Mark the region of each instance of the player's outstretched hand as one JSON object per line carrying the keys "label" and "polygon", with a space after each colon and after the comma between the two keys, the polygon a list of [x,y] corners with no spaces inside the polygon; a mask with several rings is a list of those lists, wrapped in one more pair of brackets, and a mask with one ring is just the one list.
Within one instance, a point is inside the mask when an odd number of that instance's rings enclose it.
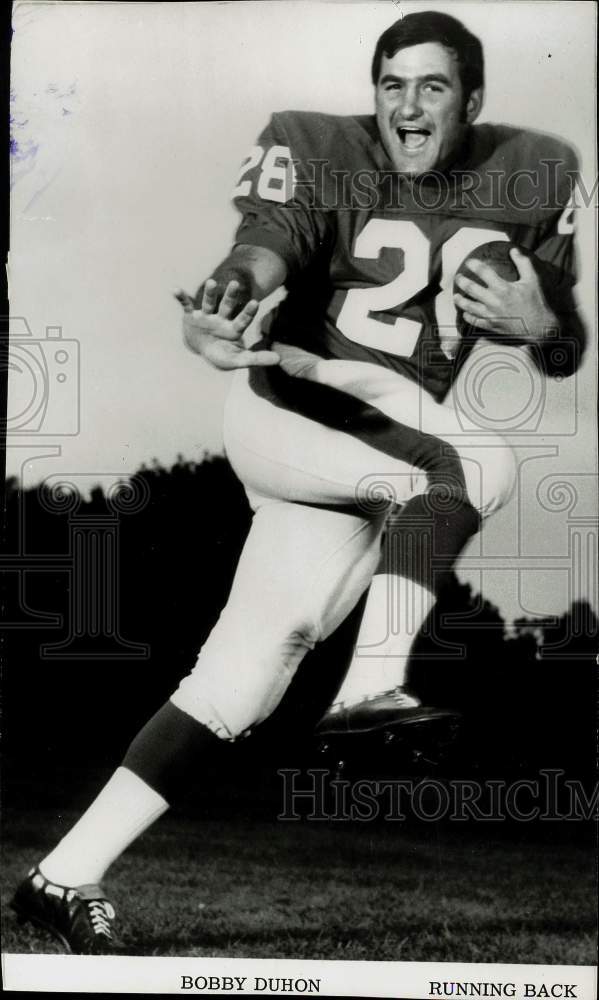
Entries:
{"label": "player's outstretched hand", "polygon": [[175,291],[175,297],[183,307],[183,334],[186,345],[193,351],[201,355],[215,367],[222,370],[230,370],[245,367],[275,365],[281,360],[275,352],[267,350],[250,351],[243,342],[243,335],[256,315],[260,304],[254,299],[247,302],[241,310],[237,312],[240,287],[236,281],[229,282],[219,303],[216,280],[210,279],[205,283],[200,310],[195,308],[192,298],[182,290]]}
{"label": "player's outstretched hand", "polygon": [[539,279],[530,260],[516,248],[511,248],[510,256],[518,272],[518,280],[506,281],[495,272],[492,266],[475,259],[467,260],[466,265],[484,285],[459,273],[455,280],[462,294],[454,294],[455,305],[462,310],[465,321],[479,330],[518,338],[530,342],[543,339],[547,332],[558,325],[557,319],[546,303]]}

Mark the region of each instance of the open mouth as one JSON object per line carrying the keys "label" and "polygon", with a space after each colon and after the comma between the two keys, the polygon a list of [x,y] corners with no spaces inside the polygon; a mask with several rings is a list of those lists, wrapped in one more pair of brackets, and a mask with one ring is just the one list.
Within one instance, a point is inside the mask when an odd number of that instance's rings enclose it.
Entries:
{"label": "open mouth", "polygon": [[416,151],[423,147],[430,135],[430,131],[423,128],[408,126],[402,126],[396,129],[401,146],[407,151]]}

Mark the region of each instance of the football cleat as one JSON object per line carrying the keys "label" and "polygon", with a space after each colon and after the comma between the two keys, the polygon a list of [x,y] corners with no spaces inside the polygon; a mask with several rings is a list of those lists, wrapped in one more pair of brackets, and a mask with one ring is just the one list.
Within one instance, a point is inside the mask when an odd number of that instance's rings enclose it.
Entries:
{"label": "football cleat", "polygon": [[346,707],[332,708],[328,710],[315,728],[318,735],[323,736],[373,732],[377,730],[408,724],[427,723],[456,718],[456,712],[452,710],[423,706],[400,686]]}
{"label": "football cleat", "polygon": [[37,867],[32,869],[18,887],[10,905],[21,923],[29,922],[46,930],[61,941],[68,951],[74,954],[102,955],[112,953],[115,949],[111,925],[116,913],[99,885],[86,885],[75,888],[57,885],[47,880]]}

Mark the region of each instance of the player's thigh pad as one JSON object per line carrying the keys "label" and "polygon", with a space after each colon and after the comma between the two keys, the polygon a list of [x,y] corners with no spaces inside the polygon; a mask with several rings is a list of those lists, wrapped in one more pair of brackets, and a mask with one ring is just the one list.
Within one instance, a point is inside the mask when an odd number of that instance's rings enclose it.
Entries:
{"label": "player's thigh pad", "polygon": [[[464,486],[471,504],[485,517],[498,509],[509,499],[515,483],[516,469],[514,454],[506,441],[497,434],[481,429],[456,411],[450,403],[440,404],[413,381],[398,373],[374,364],[364,362],[324,359],[295,347],[275,344],[286,373],[348,394],[374,407],[397,425],[395,455],[381,453],[377,448],[377,431],[370,433],[367,444],[347,433],[340,436],[344,441],[351,440],[352,444],[340,450],[345,453],[339,464],[344,476],[353,468],[353,480],[367,497],[371,484],[377,482],[380,490],[386,478],[393,499],[400,503],[438,483],[450,489]],[[313,424],[298,413],[289,413],[293,429],[300,433],[304,423]],[[337,455],[329,457],[328,468],[337,468]],[[322,427],[323,442],[327,434],[339,436],[338,432]],[[288,410],[274,408],[282,422]],[[304,455],[304,464],[308,463],[309,455]]]}
{"label": "player's thigh pad", "polygon": [[225,739],[236,738],[269,716],[281,700],[303,655],[318,641],[329,635],[347,616],[369,584],[378,562],[384,516],[369,520],[353,514],[267,500],[258,507],[238,565],[229,600],[198,657],[196,665],[172,697],[172,702]]}
{"label": "player's thigh pad", "polygon": [[244,370],[235,374],[225,408],[224,439],[227,456],[235,472],[244,485],[252,503],[253,494],[303,503],[356,506],[366,517],[379,512],[385,503],[406,503],[421,481],[421,472],[408,460],[396,455],[389,455],[349,433],[333,429],[290,408],[280,407],[253,391]]}

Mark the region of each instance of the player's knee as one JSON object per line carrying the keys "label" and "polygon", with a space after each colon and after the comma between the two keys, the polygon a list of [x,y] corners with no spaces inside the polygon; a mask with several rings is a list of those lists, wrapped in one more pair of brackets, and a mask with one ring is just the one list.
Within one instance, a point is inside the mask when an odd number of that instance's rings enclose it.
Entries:
{"label": "player's knee", "polygon": [[241,735],[241,731],[237,732],[229,726],[226,720],[221,713],[218,706],[210,696],[208,692],[203,692],[201,688],[197,683],[192,672],[185,677],[170,698],[172,704],[212,732],[222,740],[232,741]]}
{"label": "player's knee", "polygon": [[205,690],[201,682],[191,675],[182,682],[171,698],[172,703],[222,739],[233,741],[245,736],[258,725],[269,717],[281,701],[294,674],[294,669],[283,669],[267,683],[247,685],[243,678],[227,692]]}
{"label": "player's knee", "polygon": [[479,511],[483,518],[492,514],[506,504],[512,495],[516,481],[517,471],[516,456],[511,447],[502,438],[497,438],[496,443],[486,449],[480,469]]}
{"label": "player's knee", "polygon": [[234,656],[230,646],[221,645],[218,627],[213,633],[200,653],[195,665],[171,697],[172,703],[225,740],[234,740],[243,736],[271,715],[282,699],[304,654],[316,644],[314,625],[306,620],[278,634],[270,633],[267,641],[263,630],[259,630],[244,650],[239,646]]}

